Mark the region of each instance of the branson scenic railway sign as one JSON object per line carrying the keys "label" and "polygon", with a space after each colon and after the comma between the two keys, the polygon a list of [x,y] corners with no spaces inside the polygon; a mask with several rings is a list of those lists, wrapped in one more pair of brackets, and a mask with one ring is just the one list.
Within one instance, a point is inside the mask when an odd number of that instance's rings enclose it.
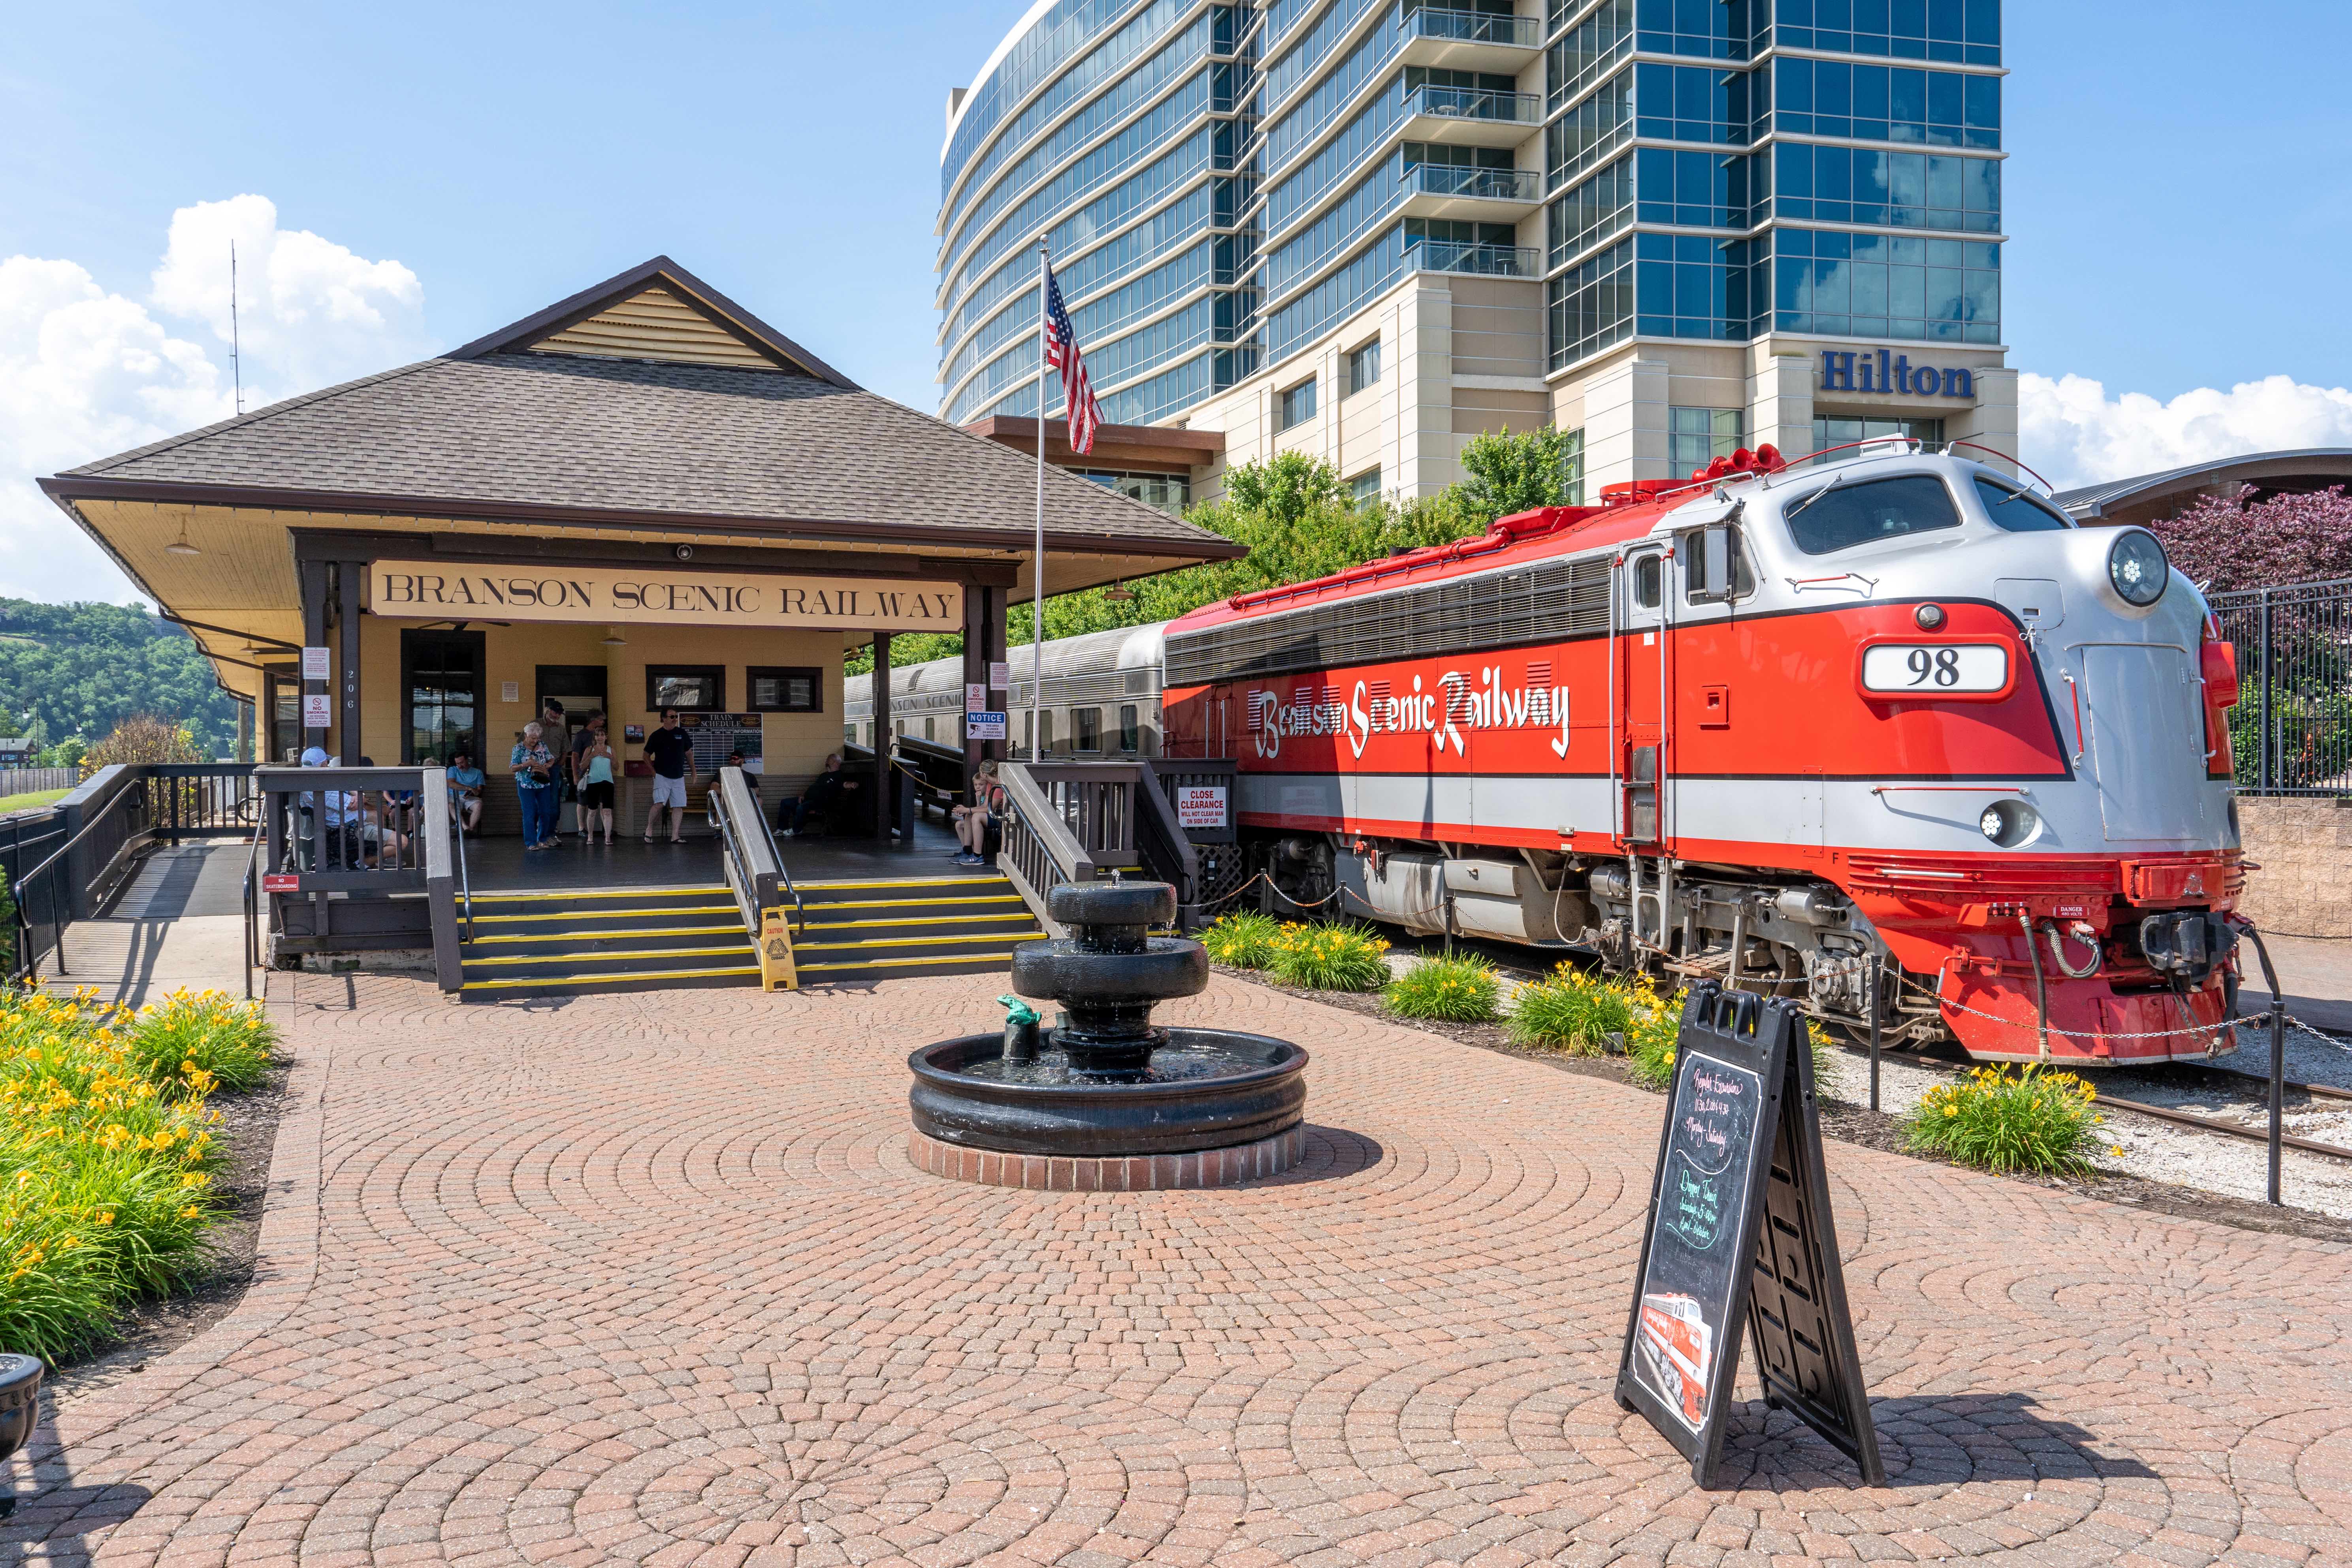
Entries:
{"label": "branson scenic railway sign", "polygon": [[368,566],[370,612],[397,618],[645,624],[933,631],[960,631],[964,612],[960,584],[898,579],[605,567],[458,566],[437,562],[377,561]]}

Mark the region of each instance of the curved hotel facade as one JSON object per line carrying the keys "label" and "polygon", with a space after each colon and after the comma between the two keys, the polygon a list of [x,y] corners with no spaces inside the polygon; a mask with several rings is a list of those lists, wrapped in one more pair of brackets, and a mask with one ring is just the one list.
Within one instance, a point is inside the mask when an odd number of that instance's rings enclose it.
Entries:
{"label": "curved hotel facade", "polygon": [[1896,431],[2015,451],[2015,383],[2000,340],[2001,50],[2000,0],[1276,0],[1261,7],[1165,0],[1039,0],[949,107],[939,219],[941,414],[967,426],[1035,412],[1037,239],[1045,239],[1109,423],[1185,427],[1184,442],[1113,439],[1097,451],[1096,478],[1163,504],[1213,494],[1223,466],[1296,448],[1328,458],[1360,494],[1420,495],[1458,479],[1461,445],[1478,431],[1555,423],[1570,433],[1572,489],[1679,474],[1738,447],[1771,442],[1790,457]]}

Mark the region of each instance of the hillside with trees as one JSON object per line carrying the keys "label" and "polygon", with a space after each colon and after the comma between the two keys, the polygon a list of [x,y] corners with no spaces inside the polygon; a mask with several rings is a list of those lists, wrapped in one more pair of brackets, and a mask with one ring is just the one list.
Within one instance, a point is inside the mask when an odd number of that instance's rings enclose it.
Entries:
{"label": "hillside with trees", "polygon": [[210,666],[189,634],[139,606],[84,602],[59,605],[0,597],[0,729],[12,735],[31,734],[45,746],[47,765],[70,765],[126,719],[147,714],[185,730],[199,756],[208,758],[231,755],[236,735],[236,704],[217,688]]}
{"label": "hillside with trees", "polygon": [[[1470,439],[1462,458],[1470,478],[1433,496],[1401,502],[1390,500],[1353,501],[1331,465],[1294,451],[1228,470],[1223,498],[1191,508],[1186,520],[1251,547],[1245,557],[1192,567],[1126,584],[1132,599],[1112,599],[1103,587],[1055,596],[1045,606],[1047,638],[1162,621],[1231,595],[1323,575],[1402,550],[1482,533],[1495,518],[1564,501],[1562,433],[1548,427],[1522,435],[1485,433]],[[961,636],[918,634],[893,638],[893,663],[902,667],[961,652]],[[1024,646],[1032,640],[1032,607],[1015,604],[1008,617],[1008,646]],[[847,667],[851,674],[871,671],[871,647],[856,652]]]}

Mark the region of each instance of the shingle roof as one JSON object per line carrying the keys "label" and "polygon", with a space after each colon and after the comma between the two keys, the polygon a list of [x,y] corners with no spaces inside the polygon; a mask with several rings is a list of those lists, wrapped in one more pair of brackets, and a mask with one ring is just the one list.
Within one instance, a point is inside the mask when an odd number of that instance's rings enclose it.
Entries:
{"label": "shingle roof", "polygon": [[2184,488],[2184,480],[2209,481],[2236,468],[2309,461],[2324,466],[2352,467],[2352,448],[2312,448],[2245,454],[2056,492],[2052,499],[2068,512],[2098,516],[2111,502],[2137,494]]}
{"label": "shingle roof", "polygon": [[[1030,535],[1035,495],[1034,460],[872,393],[816,376],[530,353],[433,359],[266,407],[228,421],[71,469],[43,486],[58,498],[100,494],[256,505],[625,521],[649,515],[752,523],[816,536],[896,535],[940,542],[1013,543]],[[1057,468],[1046,474],[1048,537],[1055,545],[1202,558],[1239,553],[1232,542]]]}

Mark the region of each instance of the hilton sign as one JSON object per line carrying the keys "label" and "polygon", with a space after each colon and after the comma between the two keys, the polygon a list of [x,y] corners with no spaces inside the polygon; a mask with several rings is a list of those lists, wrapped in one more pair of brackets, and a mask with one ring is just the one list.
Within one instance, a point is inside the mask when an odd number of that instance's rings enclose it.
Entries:
{"label": "hilton sign", "polygon": [[1882,349],[1872,351],[1822,351],[1819,391],[1892,394],[1974,400],[1973,371],[1964,368],[1911,367],[1906,355]]}

